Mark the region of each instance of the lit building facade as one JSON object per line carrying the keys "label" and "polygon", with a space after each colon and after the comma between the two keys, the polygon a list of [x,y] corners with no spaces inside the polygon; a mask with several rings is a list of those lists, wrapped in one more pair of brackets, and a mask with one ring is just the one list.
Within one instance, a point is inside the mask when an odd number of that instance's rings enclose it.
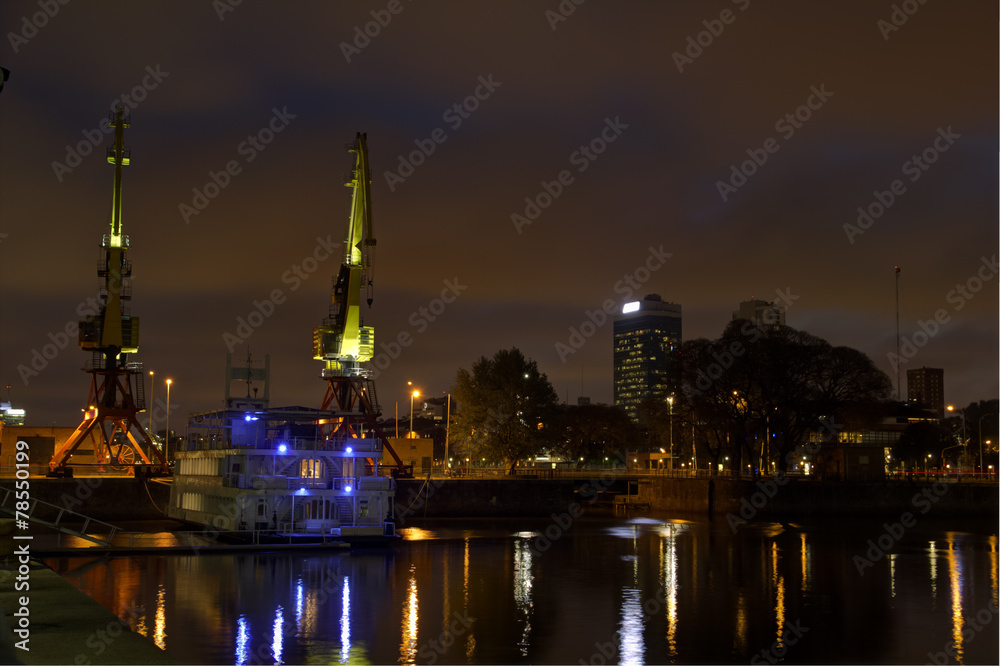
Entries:
{"label": "lit building facade", "polygon": [[624,304],[622,312],[614,317],[613,348],[614,378],[613,396],[615,405],[623,408],[634,421],[638,418],[638,405],[646,398],[656,395],[666,396],[677,390],[672,385],[671,377],[677,374],[673,365],[678,362],[676,354],[681,343],[682,329],[681,305],[664,301],[659,295],[651,294],[641,300]]}
{"label": "lit building facade", "polygon": [[940,418],[945,417],[944,384],[944,369],[921,367],[923,368],[907,370],[907,398],[908,402],[933,412]]}

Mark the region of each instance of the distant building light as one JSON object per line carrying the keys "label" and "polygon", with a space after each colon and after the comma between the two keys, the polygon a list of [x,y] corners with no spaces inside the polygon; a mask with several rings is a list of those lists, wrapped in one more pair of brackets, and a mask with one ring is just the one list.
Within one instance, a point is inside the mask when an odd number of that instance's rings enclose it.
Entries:
{"label": "distant building light", "polygon": [[626,314],[640,310],[640,301],[632,301],[634,302],[625,303],[622,308],[622,313]]}
{"label": "distant building light", "polygon": [[349,445],[346,449],[347,454],[348,453],[352,453],[353,452],[353,448],[350,446]]}
{"label": "distant building light", "polygon": [[280,444],[278,448],[279,453],[285,453],[287,450],[287,446],[284,444]]}
{"label": "distant building light", "polygon": [[352,491],[352,487],[349,485],[345,486],[345,492],[350,492]]}

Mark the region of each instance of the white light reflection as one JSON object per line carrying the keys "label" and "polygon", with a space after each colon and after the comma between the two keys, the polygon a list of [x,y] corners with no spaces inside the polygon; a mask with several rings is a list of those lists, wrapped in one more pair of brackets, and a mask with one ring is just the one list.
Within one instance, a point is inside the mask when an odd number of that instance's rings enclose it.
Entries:
{"label": "white light reflection", "polygon": [[166,651],[165,612],[165,587],[161,584],[158,591],[157,598],[157,605],[155,617],[154,635],[153,640],[155,645],[161,649]]}
{"label": "white light reflection", "polygon": [[296,583],[296,625],[297,629],[301,634],[302,628],[302,622],[304,599],[303,581],[300,575]]}
{"label": "white light reflection", "polygon": [[514,542],[515,546],[515,556],[513,576],[513,591],[516,607],[523,615],[524,626],[521,639],[518,643],[522,656],[527,656],[532,625],[531,624],[533,604],[532,595],[532,553],[529,539],[519,539]]}
{"label": "white light reflection", "polygon": [[936,601],[937,584],[936,555],[936,542],[933,540],[929,542],[929,551],[928,555],[930,564],[930,571],[931,585],[932,599]]}
{"label": "white light reflection", "polygon": [[895,598],[896,594],[895,585],[895,574],[896,554],[889,554],[890,589],[891,598]]}
{"label": "white light reflection", "polygon": [[348,577],[344,576],[343,580],[342,601],[342,612],[340,622],[340,634],[341,648],[340,663],[346,663],[349,661],[350,647],[350,636],[351,632],[350,623],[350,591],[348,581]]}
{"label": "white light reflection", "polygon": [[236,645],[235,660],[236,666],[243,666],[249,662],[251,656],[249,644],[251,635],[249,622],[244,615],[240,615],[238,619],[238,627],[236,639]]}
{"label": "white light reflection", "polygon": [[644,655],[645,651],[643,638],[644,628],[644,617],[640,590],[633,588],[623,588],[623,595],[621,611],[622,617],[619,634],[620,638],[620,657],[619,664],[627,666],[645,664]]}
{"label": "white light reflection", "polygon": [[282,663],[283,641],[283,609],[281,605],[277,605],[273,626],[272,653],[276,665]]}

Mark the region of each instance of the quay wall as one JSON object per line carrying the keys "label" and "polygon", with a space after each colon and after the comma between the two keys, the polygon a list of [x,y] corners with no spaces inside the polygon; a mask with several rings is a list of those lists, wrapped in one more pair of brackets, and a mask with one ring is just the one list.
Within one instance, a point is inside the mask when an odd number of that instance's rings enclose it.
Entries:
{"label": "quay wall", "polygon": [[[724,516],[729,512],[748,519],[835,515],[897,515],[907,510],[915,514],[1000,516],[1000,492],[997,484],[912,481],[874,482],[825,482],[787,478],[781,483],[768,477],[758,481],[717,478],[654,478],[639,480],[637,497],[633,480],[631,495],[653,510]],[[397,479],[394,511],[402,528],[408,519],[426,517],[488,517],[547,516],[564,512],[574,501],[587,508],[595,498],[611,502],[611,494],[596,497],[595,488],[625,494],[625,479],[605,484],[585,480],[500,478],[494,479],[436,479]],[[150,480],[118,477],[31,478],[30,496],[91,518],[108,522],[163,519],[169,500],[170,486]],[[0,492],[14,488],[14,479],[0,479]]]}
{"label": "quay wall", "polygon": [[[167,508],[170,492],[169,486],[161,483],[129,477],[92,477],[60,478],[30,477],[30,499],[40,500],[93,519],[109,522],[120,521],[158,520],[166,518],[162,510]],[[0,497],[5,491],[15,489],[15,479],[5,478],[0,480]],[[38,507],[40,517],[51,519],[57,512],[52,509]],[[72,522],[71,517],[65,516],[61,522]]]}
{"label": "quay wall", "polygon": [[864,482],[826,482],[789,478],[779,479],[765,477],[758,481],[718,478],[712,479],[657,478],[639,485],[639,499],[655,510],[673,510],[718,515],[733,513],[743,517],[778,518],[788,516],[855,515],[859,516],[899,514],[907,510],[915,514],[932,512],[936,515],[959,515],[996,516],[1000,510],[998,484],[920,481]]}
{"label": "quay wall", "polygon": [[547,516],[565,511],[574,500],[574,490],[580,483],[569,480],[502,479],[401,479],[396,481],[395,512],[398,525],[403,526],[408,518],[435,517],[492,517]]}

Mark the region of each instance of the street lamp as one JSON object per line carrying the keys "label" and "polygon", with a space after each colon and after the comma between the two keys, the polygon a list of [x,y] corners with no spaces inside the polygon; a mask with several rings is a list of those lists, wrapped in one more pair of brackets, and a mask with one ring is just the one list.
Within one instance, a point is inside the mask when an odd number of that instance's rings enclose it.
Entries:
{"label": "street lamp", "polygon": [[411,436],[413,433],[413,424],[414,398],[419,397],[420,393],[418,389],[411,392],[410,399],[410,430]]}
{"label": "street lamp", "polygon": [[980,456],[980,473],[986,472],[983,466],[983,450],[982,427],[982,422],[985,417],[992,416],[991,412],[983,415],[979,419],[978,425]]}
{"label": "street lamp", "polygon": [[154,371],[150,370],[149,374],[151,378],[151,390],[149,412],[149,426],[148,430],[152,436],[152,428],[153,420],[152,415],[154,402],[153,397],[155,393],[155,384]]}
{"label": "street lamp", "polygon": [[168,462],[169,440],[169,424],[170,402],[170,389],[172,382],[170,378],[166,379],[167,393],[167,407],[165,439],[164,450],[164,460]]}
{"label": "street lamp", "polygon": [[670,450],[670,454],[668,462],[668,468],[671,472],[673,469],[673,429],[672,410],[672,406],[674,399],[672,395],[667,398],[669,409],[669,413],[670,427],[669,432]]}

